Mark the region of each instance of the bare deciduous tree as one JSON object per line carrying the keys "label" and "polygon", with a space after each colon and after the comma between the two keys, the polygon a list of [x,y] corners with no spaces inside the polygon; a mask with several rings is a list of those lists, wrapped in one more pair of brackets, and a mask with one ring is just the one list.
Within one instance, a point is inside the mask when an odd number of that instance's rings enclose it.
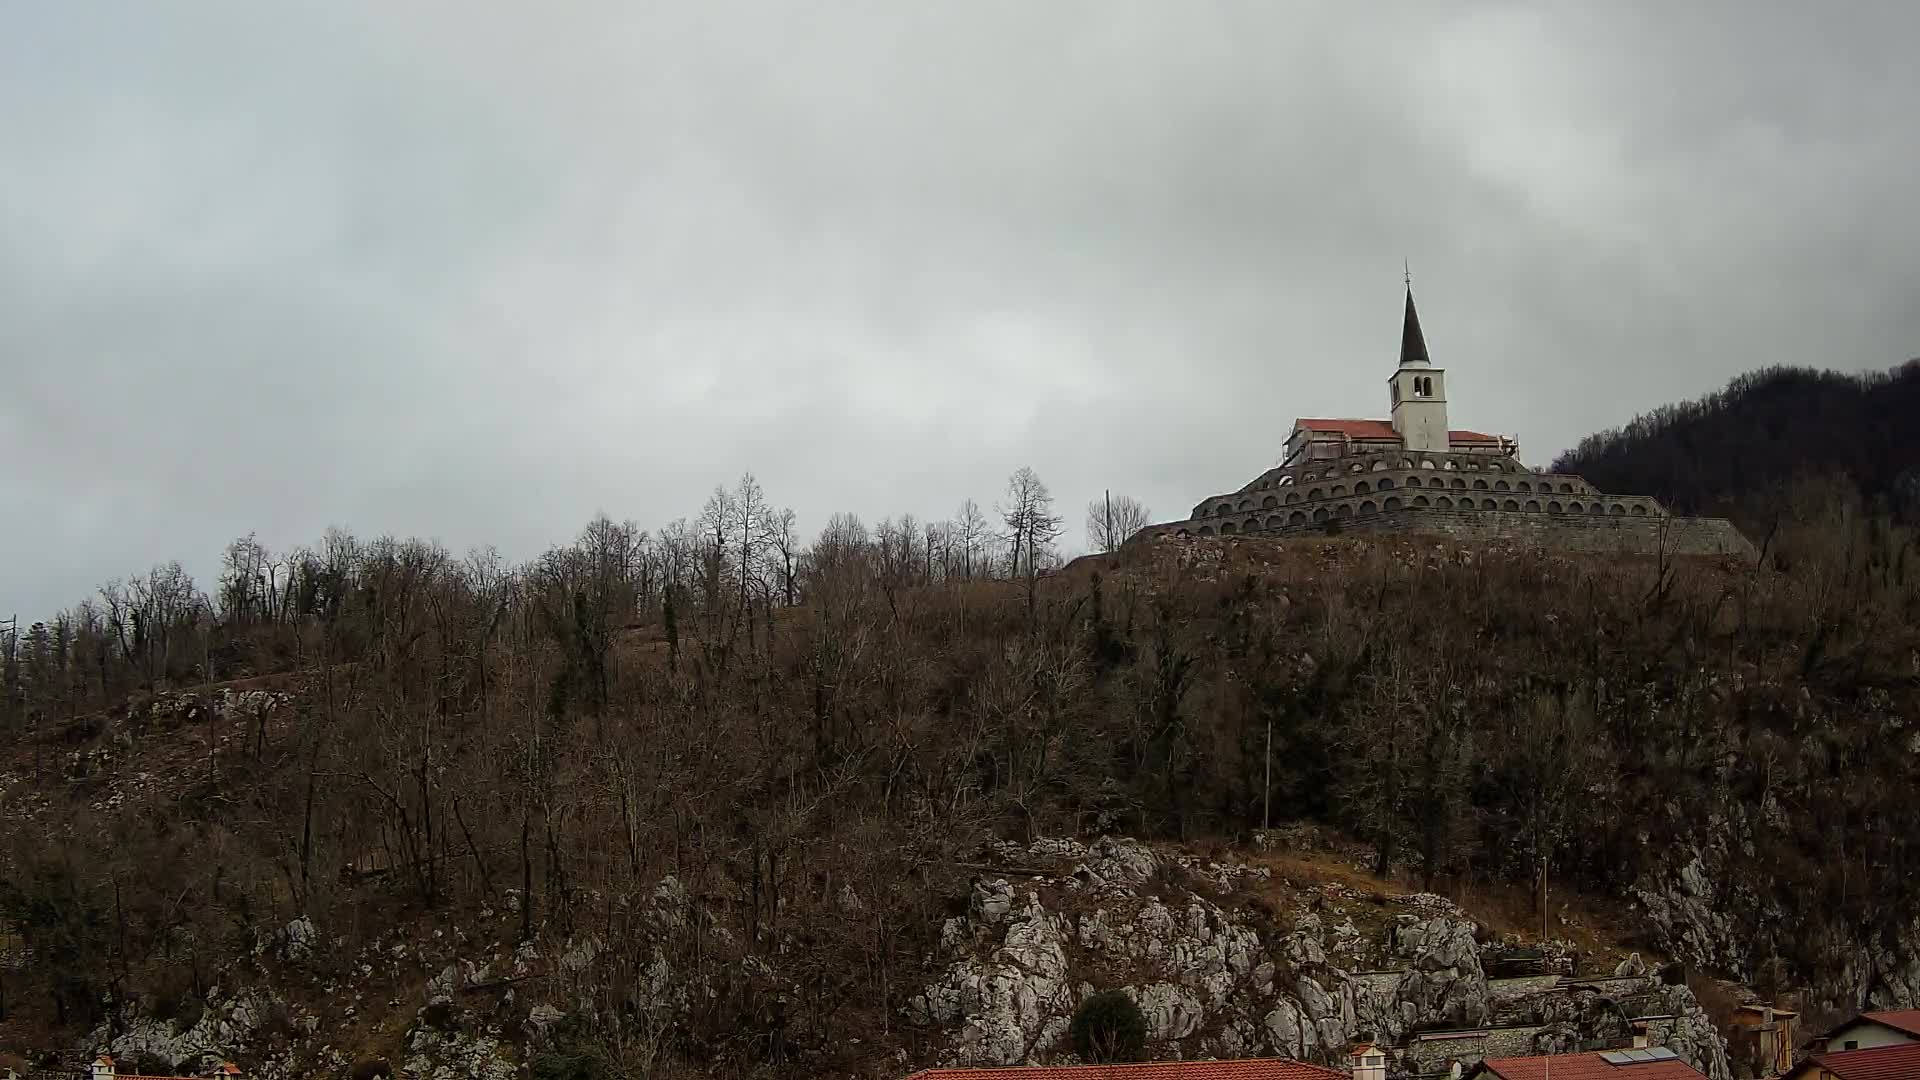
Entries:
{"label": "bare deciduous tree", "polygon": [[1022,466],[1009,477],[1005,502],[1000,508],[1009,547],[1009,574],[1024,581],[1028,620],[1033,618],[1039,571],[1061,529],[1062,519],[1054,513],[1051,493],[1031,467]]}
{"label": "bare deciduous tree", "polygon": [[967,499],[963,503],[954,522],[954,541],[958,549],[958,561],[960,577],[971,580],[977,573],[983,547],[990,537],[990,526],[979,506],[973,499]]}
{"label": "bare deciduous tree", "polygon": [[1087,506],[1086,529],[1089,546],[1093,551],[1107,553],[1118,550],[1127,539],[1150,523],[1150,510],[1137,499],[1126,495],[1115,495],[1091,501]]}

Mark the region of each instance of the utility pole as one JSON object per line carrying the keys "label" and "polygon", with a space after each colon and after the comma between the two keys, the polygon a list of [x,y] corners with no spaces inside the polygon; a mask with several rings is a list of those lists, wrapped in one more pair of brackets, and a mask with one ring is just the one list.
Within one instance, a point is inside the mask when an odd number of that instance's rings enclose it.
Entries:
{"label": "utility pole", "polygon": [[1263,831],[1270,831],[1271,764],[1272,719],[1270,715],[1266,720],[1266,743],[1264,767],[1263,792]]}
{"label": "utility pole", "polygon": [[1111,501],[1110,489],[1106,489],[1104,493],[1105,507],[1105,531],[1103,537],[1103,543],[1110,551],[1118,547],[1113,540]]}
{"label": "utility pole", "polygon": [[1540,869],[1540,903],[1542,926],[1541,941],[1544,946],[1548,938],[1548,862],[1546,857],[1542,855]]}

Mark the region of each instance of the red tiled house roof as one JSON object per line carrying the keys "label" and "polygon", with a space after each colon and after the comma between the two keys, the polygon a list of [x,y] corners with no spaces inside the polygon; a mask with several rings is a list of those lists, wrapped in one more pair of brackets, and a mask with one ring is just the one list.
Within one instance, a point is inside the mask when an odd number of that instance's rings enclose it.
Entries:
{"label": "red tiled house roof", "polygon": [[1820,1070],[1840,1080],[1913,1080],[1920,1075],[1920,1043],[1906,1043],[1860,1050],[1832,1052],[1815,1056],[1788,1074],[1789,1078],[1821,1076]]}
{"label": "red tiled house roof", "polygon": [[1920,1009],[1867,1012],[1862,1014],[1860,1019],[1874,1022],[1920,1038]]}
{"label": "red tiled house roof", "polygon": [[1036,1067],[934,1069],[912,1074],[906,1080],[1349,1080],[1346,1072],[1283,1059],[1251,1059],[1219,1061],[1177,1061],[1114,1065]]}
{"label": "red tiled house roof", "polygon": [[1473,1075],[1497,1077],[1501,1080],[1704,1080],[1703,1075],[1685,1062],[1676,1059],[1618,1064],[1607,1061],[1600,1052],[1580,1054],[1485,1059]]}

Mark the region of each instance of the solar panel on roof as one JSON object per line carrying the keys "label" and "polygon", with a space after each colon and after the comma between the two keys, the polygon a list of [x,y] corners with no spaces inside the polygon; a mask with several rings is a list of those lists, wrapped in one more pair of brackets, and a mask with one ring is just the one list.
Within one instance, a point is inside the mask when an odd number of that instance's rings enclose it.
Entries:
{"label": "solar panel on roof", "polygon": [[1621,1066],[1672,1060],[1676,1060],[1679,1056],[1667,1047],[1652,1047],[1606,1052],[1599,1056],[1610,1065]]}

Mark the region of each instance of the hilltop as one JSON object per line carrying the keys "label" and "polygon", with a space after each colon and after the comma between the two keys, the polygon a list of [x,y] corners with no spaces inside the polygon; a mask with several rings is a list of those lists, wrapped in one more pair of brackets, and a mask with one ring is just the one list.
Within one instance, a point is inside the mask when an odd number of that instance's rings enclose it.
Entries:
{"label": "hilltop", "polygon": [[[213,1043],[270,1076],[391,1067],[436,1076],[690,1075],[891,1076],[936,1061],[1053,1054],[1060,1012],[1095,988],[1127,987],[1148,1006],[1157,1053],[1278,1052],[1324,1057],[1362,1029],[1394,1035],[1411,1055],[1420,1030],[1505,1018],[1548,1047],[1610,1031],[1563,996],[1501,998],[1486,965],[1521,946],[1584,977],[1606,976],[1687,1021],[1668,1038],[1725,1076],[1709,1015],[1740,992],[1795,999],[1811,1016],[1920,1003],[1920,926],[1914,919],[1920,590],[1905,533],[1868,520],[1781,531],[1761,568],[1730,559],[1602,558],[1428,538],[1162,539],[1018,582],[972,578],[858,535],[824,536],[789,582],[740,571],[722,547],[662,578],[644,560],[610,560],[603,528],[520,574],[454,560],[428,545],[328,540],[279,603],[241,604],[213,636],[184,623],[125,665],[108,649],[71,648],[65,696],[9,744],[3,909],[14,932],[0,1049],[113,1046],[171,1065]],[[1177,971],[1125,928],[1217,944]],[[1635,973],[1632,954],[1682,964],[1692,990]],[[1365,971],[1451,971],[1443,986]],[[1533,902],[1543,865],[1550,895],[1543,940]],[[191,678],[207,654],[233,681]]]}
{"label": "hilltop", "polygon": [[[1628,1015],[1669,1017],[1654,1035],[1721,1080],[1743,1052],[1724,1041],[1731,1005],[1749,997],[1796,1005],[1810,1028],[1858,1008],[1920,1006],[1920,804],[1920,558],[1903,519],[1900,432],[1832,416],[1892,415],[1913,367],[1868,381],[1776,371],[1582,444],[1563,466],[1747,523],[1758,556],[1597,555],[1435,535],[1218,537],[1159,534],[1063,566],[1050,556],[1051,498],[1029,469],[1012,478],[1002,537],[971,502],[946,524],[836,518],[808,545],[750,479],[657,534],[603,519],[530,565],[338,532],[287,554],[237,540],[210,598],[174,564],[130,580],[8,642],[0,725],[0,1051],[32,1058],[109,1048],[155,1072],[235,1055],[266,1080],[318,1074],[590,1080],[613,1076],[895,1076],[925,1064],[1059,1059],[1067,1016],[1095,990],[1124,989],[1145,1011],[1156,1056],[1275,1053],[1328,1061],[1362,1035],[1392,1046],[1396,1071],[1445,1072],[1445,1053],[1548,1050],[1628,1038]],[[1714,454],[1776,437],[1821,451]]]}

